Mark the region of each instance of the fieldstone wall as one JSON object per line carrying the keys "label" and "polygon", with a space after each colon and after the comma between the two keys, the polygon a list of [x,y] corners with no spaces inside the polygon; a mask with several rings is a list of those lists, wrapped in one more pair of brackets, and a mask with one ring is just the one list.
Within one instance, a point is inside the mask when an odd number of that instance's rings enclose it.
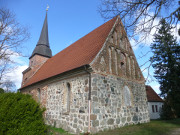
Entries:
{"label": "fieldstone wall", "polygon": [[[73,77],[52,83],[47,83],[47,85],[37,87],[37,88],[21,91],[25,94],[31,94],[35,100],[36,100],[41,103],[42,106],[46,108],[46,110],[44,114],[46,124],[57,127],[58,128],[62,128],[68,131],[73,133],[86,132],[88,131],[88,99],[89,87],[89,83],[88,78],[90,77],[86,74],[82,75],[81,75],[74,77]],[[70,94],[68,94],[68,85],[70,85]],[[68,105],[68,101],[69,103],[69,108]]]}
{"label": "fieldstone wall", "polygon": [[[145,87],[144,83],[139,83],[122,79],[123,78],[108,75],[106,76],[98,74],[93,74],[92,77],[92,89],[91,93],[92,97],[91,106],[91,132],[94,133],[103,130],[107,129],[111,129],[124,126],[127,125],[141,123],[149,122],[149,117],[147,101]],[[129,95],[125,91],[128,86],[129,90]]]}
{"label": "fieldstone wall", "polygon": [[[120,127],[127,125],[140,123],[144,123],[149,121],[149,117],[147,101],[145,87],[144,83],[139,83],[124,79],[117,76],[109,75],[103,75],[95,73],[92,73],[91,84],[92,88],[91,93],[91,113],[90,117],[91,121],[91,133],[95,133],[102,130],[115,128]],[[42,106],[46,107],[46,110],[44,114],[46,124],[54,126],[59,128],[60,127],[68,131],[73,133],[86,132],[88,131],[88,104],[89,82],[89,78],[88,74],[85,74],[74,77],[51,83],[46,83],[47,85],[37,87],[36,89],[24,90],[23,93],[27,93],[32,95],[34,99],[41,103]],[[68,94],[68,84],[70,87],[70,94]],[[68,98],[69,100],[70,109],[68,111]]]}
{"label": "fieldstone wall", "polygon": [[[53,125],[57,127],[61,127],[64,129],[74,133],[83,132],[87,132],[88,130],[88,80],[88,75],[84,75],[84,76],[75,77],[70,79],[68,79],[54,83],[48,85],[47,91],[47,95],[46,110],[45,114],[46,122],[49,125]],[[67,94],[67,84],[70,84],[70,109],[68,112],[67,107]]]}

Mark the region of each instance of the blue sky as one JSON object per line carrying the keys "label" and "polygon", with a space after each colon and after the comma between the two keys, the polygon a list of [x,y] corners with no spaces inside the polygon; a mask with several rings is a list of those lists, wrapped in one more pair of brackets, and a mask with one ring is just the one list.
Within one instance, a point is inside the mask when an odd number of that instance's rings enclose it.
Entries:
{"label": "blue sky", "polygon": [[[4,7],[9,9],[16,14],[17,20],[23,25],[28,27],[30,32],[31,36],[29,40],[23,44],[24,47],[22,51],[24,55],[29,56],[27,57],[23,57],[13,58],[19,63],[17,71],[14,71],[14,73],[10,73],[10,79],[14,82],[19,89],[22,76],[21,72],[28,66],[29,59],[28,59],[36,45],[39,38],[42,27],[46,12],[46,8],[47,4],[49,5],[48,18],[49,37],[50,47],[52,50],[53,55],[59,52],[71,44],[91,31],[104,23],[105,21],[100,15],[97,10],[101,0],[67,0],[69,1],[63,0],[0,0],[0,7]],[[134,51],[138,61],[139,65],[143,64],[148,59],[151,54],[146,57],[138,59],[142,52],[146,52],[149,50],[149,46],[142,47],[144,48],[136,47]],[[157,82],[152,82],[148,85],[150,85],[155,89],[157,93],[159,93],[158,88],[159,86]],[[143,74],[147,77],[147,69]],[[153,73],[152,68],[150,73]]]}

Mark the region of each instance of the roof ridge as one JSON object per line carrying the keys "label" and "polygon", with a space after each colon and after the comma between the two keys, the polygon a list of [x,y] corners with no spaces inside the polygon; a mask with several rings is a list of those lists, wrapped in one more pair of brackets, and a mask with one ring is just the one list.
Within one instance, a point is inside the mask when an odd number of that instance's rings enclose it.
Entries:
{"label": "roof ridge", "polygon": [[88,33],[81,37],[77,40],[62,50],[53,56],[53,57],[63,51],[71,46],[80,40],[82,40],[82,38],[84,38],[93,32],[95,31],[93,30],[95,30],[102,26],[103,25],[104,25],[110,21],[112,21],[112,19],[113,19],[117,20],[115,18],[119,17],[118,16],[118,15],[115,17],[101,25],[94,29]]}
{"label": "roof ridge", "polygon": [[152,101],[163,102],[163,100],[154,90],[150,85],[146,85],[146,89],[147,97],[148,101]]}
{"label": "roof ridge", "polygon": [[[38,82],[49,78],[60,74],[74,69],[85,65],[89,65],[90,63],[95,57],[102,47],[104,43],[108,36],[108,35],[112,28],[114,24],[117,17],[114,17],[114,18],[101,25],[87,34],[58,53],[46,61],[36,73],[29,80],[22,88],[33,84]],[[52,69],[53,66],[53,71]]]}
{"label": "roof ridge", "polygon": [[112,19],[116,19],[115,20],[114,24],[109,33],[102,47],[98,53],[95,57],[91,62],[90,65],[92,65],[95,60],[96,60],[99,55],[103,50],[105,46],[105,45],[108,40],[109,35],[111,34],[116,25],[119,18],[119,15],[116,16]]}

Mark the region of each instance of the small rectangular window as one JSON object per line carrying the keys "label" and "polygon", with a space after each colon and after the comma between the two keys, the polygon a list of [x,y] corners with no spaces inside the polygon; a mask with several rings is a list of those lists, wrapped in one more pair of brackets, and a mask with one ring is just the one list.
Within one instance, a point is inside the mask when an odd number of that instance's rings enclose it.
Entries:
{"label": "small rectangular window", "polygon": [[152,105],[152,112],[154,113],[155,112],[154,109],[154,105]]}
{"label": "small rectangular window", "polygon": [[156,112],[158,112],[158,108],[156,104],[155,106],[156,110]]}

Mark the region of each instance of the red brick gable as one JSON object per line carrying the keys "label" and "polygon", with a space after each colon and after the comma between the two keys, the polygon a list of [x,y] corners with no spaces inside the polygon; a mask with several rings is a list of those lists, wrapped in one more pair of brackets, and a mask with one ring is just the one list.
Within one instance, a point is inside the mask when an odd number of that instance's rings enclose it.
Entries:
{"label": "red brick gable", "polygon": [[152,88],[151,86],[146,85],[146,89],[147,97],[148,102],[164,102]]}
{"label": "red brick gable", "polygon": [[96,56],[102,47],[106,40],[117,18],[117,16],[109,21],[100,26],[74,43],[57,54],[51,58],[46,61],[39,70],[35,73],[33,77],[29,79],[29,81],[23,86],[21,87],[23,88],[27,86],[31,85],[38,82],[49,78],[60,74],[71,70],[91,63],[92,61]]}

